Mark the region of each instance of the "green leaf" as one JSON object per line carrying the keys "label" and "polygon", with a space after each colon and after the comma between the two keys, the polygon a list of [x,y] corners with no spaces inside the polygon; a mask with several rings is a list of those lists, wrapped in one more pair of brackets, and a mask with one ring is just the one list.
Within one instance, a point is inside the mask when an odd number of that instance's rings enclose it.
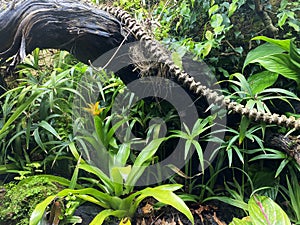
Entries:
{"label": "green leaf", "polygon": [[54,199],[58,198],[62,198],[70,194],[79,195],[83,195],[88,194],[92,195],[96,197],[100,200],[102,200],[102,202],[98,202],[99,205],[105,208],[107,208],[110,206],[106,203],[110,202],[111,198],[110,196],[95,189],[91,188],[87,188],[85,189],[77,190],[69,189],[65,189],[59,192],[58,194],[47,197],[45,200],[38,204],[36,206],[31,215],[30,220],[30,225],[37,225],[42,218],[44,214],[46,208]]}
{"label": "green leaf", "polygon": [[123,194],[123,179],[118,167],[113,167],[115,168],[112,168],[110,172],[111,174],[111,178],[114,183],[114,188],[116,197],[117,196],[119,196]]}
{"label": "green leaf", "polygon": [[77,164],[74,170],[70,183],[69,187],[70,189],[74,189],[76,187],[77,183],[79,170],[79,166],[81,158],[81,156],[78,160]]}
{"label": "green leaf", "polygon": [[144,163],[145,162],[151,159],[154,154],[155,154],[162,142],[166,140],[166,138],[158,138],[160,139],[155,139],[150,142],[139,154],[135,161],[133,166],[138,167],[138,166],[142,166]]}
{"label": "green leaf", "polygon": [[221,14],[214,14],[211,18],[211,26],[214,28],[220,27],[223,21],[223,18]]}
{"label": "green leaf", "polygon": [[210,41],[214,39],[213,34],[211,31],[207,30],[205,33],[205,38]]}
{"label": "green leaf", "polygon": [[176,52],[173,52],[171,55],[171,57],[175,65],[179,67],[181,69],[183,68],[182,63],[182,59],[180,55]]}
{"label": "green leaf", "polygon": [[273,44],[269,43],[265,43],[265,44],[259,46],[254,49],[248,53],[243,66],[243,71],[244,69],[244,68],[258,58],[270,55],[281,53],[285,52],[284,51],[283,49]]}
{"label": "green leaf", "polygon": [[277,169],[275,176],[275,178],[277,178],[285,167],[290,161],[291,160],[285,159],[280,163],[280,164],[278,168]]}
{"label": "green leaf", "polygon": [[228,17],[231,17],[236,10],[237,8],[237,4],[235,3],[231,3],[228,10]]}
{"label": "green leaf", "polygon": [[0,131],[0,135],[4,133],[9,126],[27,109],[35,100],[41,93],[42,92],[35,92],[27,99],[25,103],[21,104],[16,110],[9,118],[5,124],[3,126]]}
{"label": "green leaf", "polygon": [[299,49],[297,49],[296,45],[292,42],[291,41],[290,48],[290,54],[291,60],[295,65],[296,66],[299,68],[300,68],[300,53]]}
{"label": "green leaf", "polygon": [[288,16],[287,12],[283,11],[285,12],[280,13],[280,16],[278,21],[278,25],[282,30],[282,27],[285,23],[288,17]]}
{"label": "green leaf", "polygon": [[151,196],[161,203],[172,206],[180,212],[184,214],[191,222],[193,224],[194,224],[194,220],[193,216],[191,212],[183,200],[178,196],[174,193],[173,194],[174,189],[177,189],[181,187],[180,185],[162,185],[157,187],[151,188],[147,188],[139,192],[142,194],[137,198],[137,202],[141,202],[144,199]]}
{"label": "green leaf", "polygon": [[203,151],[201,147],[201,146],[198,141],[194,140],[192,142],[196,149],[198,156],[201,168],[201,171],[204,172],[204,166],[205,162],[204,160]]}
{"label": "green leaf", "polygon": [[258,36],[251,39],[252,40],[261,40],[265,41],[269,43],[271,43],[278,46],[282,49],[288,52],[289,52],[290,48],[291,39],[290,41],[290,39],[282,40],[274,39],[263,36]]}
{"label": "green leaf", "polygon": [[114,216],[120,218],[125,217],[127,215],[127,211],[123,210],[115,210],[107,209],[102,211],[93,219],[89,225],[101,225],[104,221],[104,220],[110,216]]}
{"label": "green leaf", "polygon": [[228,225],[253,225],[253,224],[248,217],[246,217],[242,219],[234,218],[233,221]]}
{"label": "green leaf", "polygon": [[209,197],[205,199],[205,201],[214,200],[218,200],[228,204],[234,206],[243,210],[247,210],[248,209],[248,205],[244,202],[240,200],[234,199],[229,197],[223,196],[215,196],[213,197]]}
{"label": "green leaf", "polygon": [[278,77],[278,74],[270,71],[264,71],[259,73],[251,75],[248,79],[248,82],[252,91],[252,94],[255,95],[259,93],[269,87],[273,85],[276,81]]}
{"label": "green leaf", "polygon": [[239,145],[241,145],[244,140],[244,139],[246,136],[247,131],[251,121],[248,117],[244,116],[242,116],[242,118],[239,129],[240,133],[239,131]]}
{"label": "green leaf", "polygon": [[107,189],[109,193],[113,193],[114,187],[112,182],[108,176],[102,171],[98,168],[94,166],[85,163],[81,163],[80,165],[79,163],[79,168],[85,170],[85,171],[93,174],[97,176],[103,183]]}
{"label": "green leaf", "polygon": [[248,203],[248,207],[250,216],[252,221],[255,225],[291,225],[291,223],[287,215],[271,198],[264,196],[253,195],[250,199]]}
{"label": "green leaf", "polygon": [[30,222],[29,225],[37,225],[39,223],[43,216],[46,208],[56,197],[56,195],[55,195],[47,197],[47,198],[42,202],[37,205],[32,213],[30,218]]}
{"label": "green leaf", "polygon": [[256,62],[260,64],[266,69],[272,72],[280,74],[289,79],[295,80],[299,85],[300,81],[300,68],[297,68],[291,61],[289,55],[285,54],[275,54],[267,56],[258,58],[252,61],[254,63]]}
{"label": "green leaf", "polygon": [[213,44],[212,46],[212,41],[210,41],[206,42],[203,46],[202,52],[202,56],[203,58],[207,56],[210,52],[212,48]]}
{"label": "green leaf", "polygon": [[121,167],[126,165],[126,163],[130,154],[130,148],[131,144],[129,143],[123,143],[119,148],[119,149],[115,157],[114,164],[114,166],[121,166]]}
{"label": "green leaf", "polygon": [[293,169],[290,169],[290,181],[287,174],[286,177],[288,188],[288,193],[290,198],[291,208],[294,212],[296,216],[296,218],[300,218],[300,203],[299,205],[300,199],[300,185],[298,182],[297,176]]}
{"label": "green leaf", "polygon": [[147,165],[145,165],[147,161],[147,164],[149,164],[150,158],[151,160],[153,156],[156,152],[163,141],[167,140],[167,138],[158,138],[160,139],[155,139],[150,142],[139,154],[136,159],[132,167],[132,169],[125,184],[127,187],[127,191],[132,188],[143,173],[146,168]]}
{"label": "green leaf", "polygon": [[209,17],[219,9],[219,6],[217,5],[212,5],[214,6],[210,7],[209,12],[208,10],[209,16]]}
{"label": "green leaf", "polygon": [[34,139],[41,149],[46,153],[47,153],[46,147],[45,146],[43,142],[40,137],[39,130],[40,129],[36,128],[33,133],[33,135]]}
{"label": "green leaf", "polygon": [[42,121],[37,125],[43,128],[54,135],[56,137],[60,140],[61,140],[61,138],[54,128],[47,122],[46,121]]}

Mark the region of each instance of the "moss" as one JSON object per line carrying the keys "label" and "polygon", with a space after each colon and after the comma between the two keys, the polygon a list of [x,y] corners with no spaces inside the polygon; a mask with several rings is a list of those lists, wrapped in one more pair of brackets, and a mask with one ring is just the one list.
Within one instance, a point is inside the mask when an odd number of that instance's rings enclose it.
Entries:
{"label": "moss", "polygon": [[2,193],[0,196],[0,225],[28,225],[30,216],[32,212],[36,205],[47,197],[47,196],[52,195],[58,192],[58,187],[50,181],[48,179],[36,176],[34,176],[25,179],[16,184],[17,183],[11,183],[4,185],[6,186],[1,187]]}

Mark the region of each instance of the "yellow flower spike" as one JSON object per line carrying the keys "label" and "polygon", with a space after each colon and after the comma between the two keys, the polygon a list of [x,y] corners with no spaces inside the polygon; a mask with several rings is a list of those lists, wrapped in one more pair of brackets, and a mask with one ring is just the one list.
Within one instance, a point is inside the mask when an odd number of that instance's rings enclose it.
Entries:
{"label": "yellow flower spike", "polygon": [[123,218],[120,222],[119,225],[131,225],[130,219],[127,217]]}
{"label": "yellow flower spike", "polygon": [[90,113],[94,116],[96,116],[100,114],[105,108],[99,108],[99,101],[94,104],[90,103],[87,108],[84,108],[84,110]]}

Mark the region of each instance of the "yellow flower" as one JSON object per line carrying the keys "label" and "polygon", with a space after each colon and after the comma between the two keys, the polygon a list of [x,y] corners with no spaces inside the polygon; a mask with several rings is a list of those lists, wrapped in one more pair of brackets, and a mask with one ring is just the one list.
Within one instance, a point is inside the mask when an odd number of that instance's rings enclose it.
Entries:
{"label": "yellow flower", "polygon": [[119,225],[131,225],[131,221],[130,220],[128,217],[123,218],[120,222]]}
{"label": "yellow flower", "polygon": [[84,108],[84,110],[90,113],[94,116],[96,116],[100,114],[105,108],[99,108],[99,102],[94,103],[96,104],[89,103],[91,104],[88,104],[88,108]]}

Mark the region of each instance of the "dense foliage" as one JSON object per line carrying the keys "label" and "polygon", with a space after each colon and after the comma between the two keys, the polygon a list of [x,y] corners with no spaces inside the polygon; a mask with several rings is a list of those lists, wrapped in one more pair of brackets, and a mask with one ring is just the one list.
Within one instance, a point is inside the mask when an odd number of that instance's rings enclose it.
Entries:
{"label": "dense foliage", "polygon": [[[257,122],[228,112],[228,123],[217,131],[211,132],[218,122],[219,114],[214,114],[198,119],[193,126],[181,129],[180,114],[169,102],[159,99],[144,99],[134,102],[134,93],[127,94],[122,99],[129,103],[116,114],[114,110],[118,96],[129,91],[119,78],[109,72],[93,70],[89,66],[79,62],[67,52],[37,49],[16,67],[15,78],[7,77],[9,89],[0,97],[0,183],[5,191],[3,199],[11,198],[13,202],[18,201],[14,194],[18,188],[25,190],[19,193],[22,199],[33,197],[28,214],[34,211],[30,219],[30,224],[46,223],[57,224],[73,224],[82,220],[73,214],[79,206],[89,202],[102,208],[90,224],[101,224],[111,216],[119,218],[122,224],[130,224],[140,204],[150,196],[156,200],[155,209],[169,205],[182,212],[192,224],[195,220],[188,207],[192,201],[205,205],[218,200],[236,208],[236,215],[231,215],[232,224],[271,224],[275,220],[281,224],[300,223],[300,163],[281,148],[269,145],[268,136],[276,135],[296,137],[300,133],[291,129]],[[274,112],[299,117],[300,50],[299,45],[300,20],[300,3],[292,1],[268,1],[262,4],[270,17],[273,29],[268,29],[258,11],[259,1],[242,0],[224,1],[198,0],[160,1],[119,0],[112,3],[125,9],[138,19],[154,36],[173,52],[172,57],[176,63],[184,68],[184,60],[187,56],[196,61],[204,61],[218,80],[224,95],[235,101],[264,112]],[[81,85],[82,77],[88,75],[97,77],[98,97],[91,102],[83,101],[81,110],[92,118],[91,130],[82,131],[81,127],[85,117],[78,113],[76,100],[84,98]],[[155,174],[147,168],[168,157],[174,150],[179,140],[183,140],[182,157],[187,158],[186,164],[181,168],[168,164],[168,170],[157,166]],[[25,215],[21,207],[16,207],[10,217],[5,216],[12,206],[1,202],[0,206],[8,209],[0,213],[0,223],[16,224],[17,214]],[[203,153],[208,143],[214,143],[213,160],[207,167]],[[146,183],[150,178],[158,181],[148,186],[136,185],[140,179]],[[50,185],[47,191],[40,187],[33,188],[35,182]],[[289,148],[297,152],[298,141],[295,137]],[[222,132],[226,135],[221,139],[215,137],[213,132]],[[92,1],[96,4],[102,3],[110,5],[111,1]],[[58,201],[59,210],[50,206]],[[107,172],[101,166],[107,162]],[[45,211],[50,211],[51,217],[46,217]],[[160,179],[167,174],[172,174],[166,179]],[[26,219],[17,224],[28,224]],[[6,184],[20,180],[19,184]]]}

